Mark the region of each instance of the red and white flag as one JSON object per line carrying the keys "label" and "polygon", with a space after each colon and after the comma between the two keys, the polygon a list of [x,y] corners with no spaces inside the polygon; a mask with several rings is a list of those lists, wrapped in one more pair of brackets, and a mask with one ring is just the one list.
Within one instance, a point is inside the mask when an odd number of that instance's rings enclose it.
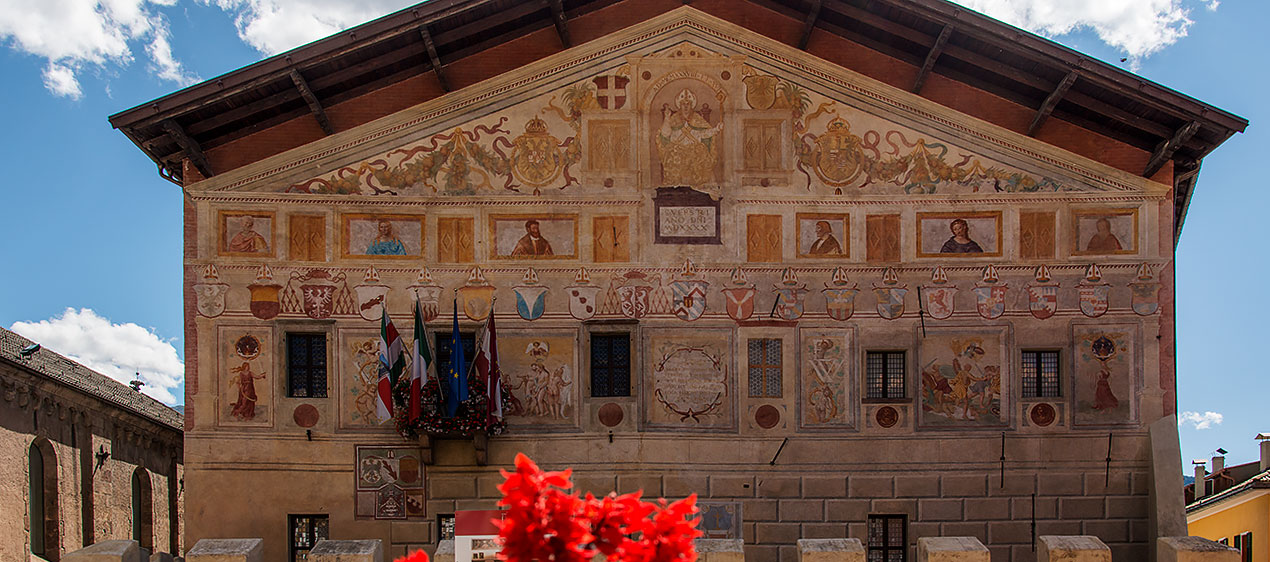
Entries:
{"label": "red and white flag", "polygon": [[376,406],[378,418],[382,422],[392,419],[394,414],[392,391],[404,369],[405,360],[402,341],[396,328],[384,308],[381,320],[381,333]]}
{"label": "red and white flag", "polygon": [[493,310],[491,310],[474,359],[474,366],[480,378],[486,384],[487,400],[487,421],[491,423],[502,418],[504,414],[503,404],[501,396],[501,373],[498,364],[496,333]]}

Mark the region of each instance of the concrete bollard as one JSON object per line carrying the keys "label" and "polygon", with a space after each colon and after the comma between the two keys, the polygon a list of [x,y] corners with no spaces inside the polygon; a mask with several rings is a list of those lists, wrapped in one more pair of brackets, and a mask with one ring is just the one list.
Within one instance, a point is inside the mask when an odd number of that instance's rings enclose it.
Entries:
{"label": "concrete bollard", "polygon": [[317,542],[309,552],[307,560],[311,562],[383,562],[383,552],[382,541],[378,539],[370,540],[328,540],[324,539]]}
{"label": "concrete bollard", "polygon": [[1112,562],[1110,548],[1095,536],[1039,536],[1037,562]]}
{"label": "concrete bollard", "polygon": [[799,550],[800,562],[865,562],[866,552],[860,539],[850,538],[840,539],[801,539],[796,542]]}
{"label": "concrete bollard", "polygon": [[191,549],[186,553],[186,562],[263,562],[263,540],[259,538],[242,538],[238,539],[202,539]]}
{"label": "concrete bollard", "polygon": [[136,540],[105,540],[79,550],[65,554],[60,559],[65,562],[144,562],[141,556],[141,550]]}
{"label": "concrete bollard", "polygon": [[696,539],[695,544],[699,562],[744,562],[743,539]]}
{"label": "concrete bollard", "polygon": [[152,554],[149,558],[149,562],[175,562],[175,558],[172,554],[164,552],[157,552]]}
{"label": "concrete bollard", "polygon": [[440,540],[433,556],[431,558],[432,562],[455,562],[455,546],[453,540]]}
{"label": "concrete bollard", "polygon": [[990,562],[990,552],[976,537],[923,537],[918,539],[917,546],[917,562]]}
{"label": "concrete bollard", "polygon": [[1222,544],[1198,536],[1182,536],[1180,537],[1161,537],[1157,539],[1157,562],[1240,562],[1240,551]]}

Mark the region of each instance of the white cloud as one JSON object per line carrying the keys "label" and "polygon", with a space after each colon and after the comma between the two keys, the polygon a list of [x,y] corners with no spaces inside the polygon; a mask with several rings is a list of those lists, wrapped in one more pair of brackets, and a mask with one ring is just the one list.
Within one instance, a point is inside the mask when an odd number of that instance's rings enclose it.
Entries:
{"label": "white cloud", "polygon": [[[960,4],[1016,26],[1047,37],[1059,36],[1078,30],[1088,29],[1095,33],[1102,41],[1124,53],[1135,63],[1185,37],[1192,22],[1182,0],[954,0]],[[1194,0],[1210,10],[1217,10],[1218,0]]]}
{"label": "white cloud", "polygon": [[183,86],[198,80],[172,56],[168,41],[170,34],[159,8],[174,5],[177,0],[0,0],[0,39],[16,50],[45,59],[43,81],[48,90],[57,95],[76,99],[82,96],[82,89],[78,81],[79,74],[90,67],[126,66],[134,60],[132,44],[143,44],[153,63],[152,67],[159,77]]}
{"label": "white cloud", "polygon": [[1223,420],[1223,415],[1217,412],[1207,411],[1203,413],[1189,411],[1181,413],[1178,418],[1179,426],[1190,424],[1197,430],[1201,430],[1210,429],[1212,426],[1221,424]]}
{"label": "white cloud", "polygon": [[266,55],[277,54],[418,3],[418,0],[365,0],[354,2],[343,0],[198,0],[213,5],[233,14],[240,38],[252,47]]}
{"label": "white cloud", "polygon": [[51,350],[125,384],[137,377],[145,383],[141,391],[171,406],[178,401],[173,392],[184,380],[184,366],[172,344],[162,339],[150,330],[133,323],[116,324],[88,309],[67,308],[60,316],[36,322],[16,322],[11,326],[11,330]]}

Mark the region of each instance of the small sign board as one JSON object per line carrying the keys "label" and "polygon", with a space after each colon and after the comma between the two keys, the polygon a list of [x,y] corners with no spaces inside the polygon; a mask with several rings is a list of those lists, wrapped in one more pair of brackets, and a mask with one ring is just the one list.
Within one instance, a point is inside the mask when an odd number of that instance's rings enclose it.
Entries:
{"label": "small sign board", "polygon": [[507,512],[499,510],[469,510],[456,512],[454,529],[455,537],[455,562],[480,562],[496,560],[501,547],[498,543],[498,528],[493,521],[503,519]]}

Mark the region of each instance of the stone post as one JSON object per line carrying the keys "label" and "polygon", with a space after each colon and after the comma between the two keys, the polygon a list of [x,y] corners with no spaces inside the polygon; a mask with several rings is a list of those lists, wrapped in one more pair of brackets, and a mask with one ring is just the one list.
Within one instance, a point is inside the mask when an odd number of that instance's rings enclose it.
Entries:
{"label": "stone post", "polygon": [[264,562],[263,555],[263,539],[257,538],[243,538],[239,539],[203,539],[199,541],[188,551],[185,557],[185,562]]}
{"label": "stone post", "polygon": [[383,554],[382,541],[378,539],[368,540],[333,540],[326,539],[318,541],[310,551],[307,560],[311,562],[383,562]]}
{"label": "stone post", "polygon": [[161,552],[156,552],[149,557],[149,562],[175,562],[175,557],[171,553]]}
{"label": "stone post", "polygon": [[64,555],[60,558],[64,562],[144,562],[141,556],[141,550],[136,540],[107,540],[96,543],[84,548]]}
{"label": "stone post", "polygon": [[454,540],[443,540],[439,541],[438,545],[431,559],[434,562],[454,562],[455,558],[455,549]]}
{"label": "stone post", "polygon": [[800,558],[800,562],[865,562],[866,553],[861,540],[854,538],[845,539],[801,539],[797,541]]}
{"label": "stone post", "polygon": [[1160,537],[1157,541],[1158,562],[1240,562],[1240,551],[1222,544],[1198,536],[1180,536],[1178,537]]}
{"label": "stone post", "polygon": [[743,539],[696,539],[695,544],[699,562],[744,562]]}
{"label": "stone post", "polygon": [[1037,562],[1112,562],[1111,552],[1108,546],[1095,536],[1039,536]]}
{"label": "stone post", "polygon": [[920,537],[917,543],[917,562],[990,562],[990,552],[976,537]]}

